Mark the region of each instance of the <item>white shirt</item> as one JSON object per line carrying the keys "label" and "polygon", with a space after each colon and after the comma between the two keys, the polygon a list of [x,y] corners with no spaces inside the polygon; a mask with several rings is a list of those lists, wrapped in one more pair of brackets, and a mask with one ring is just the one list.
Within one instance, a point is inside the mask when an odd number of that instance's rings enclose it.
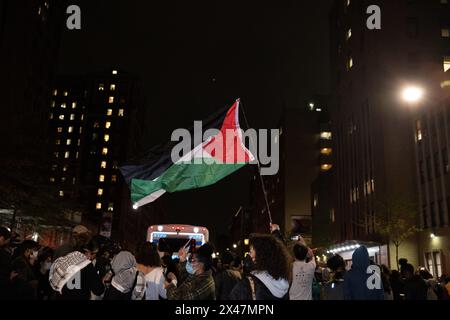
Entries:
{"label": "white shirt", "polygon": [[312,289],[313,279],[315,274],[316,264],[314,260],[313,260],[308,263],[301,261],[295,261],[293,265],[293,278],[291,287],[289,292],[290,300],[312,300]]}
{"label": "white shirt", "polygon": [[146,285],[146,291],[145,300],[159,300],[159,297],[166,299],[167,298],[166,293],[166,289],[164,288],[164,284],[165,278],[163,274],[163,269],[160,267],[154,269],[149,273],[145,275]]}

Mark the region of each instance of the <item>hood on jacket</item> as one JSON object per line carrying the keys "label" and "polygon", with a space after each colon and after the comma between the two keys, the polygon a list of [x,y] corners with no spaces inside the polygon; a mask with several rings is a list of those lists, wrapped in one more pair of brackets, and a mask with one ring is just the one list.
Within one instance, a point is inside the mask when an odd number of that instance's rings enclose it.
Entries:
{"label": "hood on jacket", "polygon": [[277,280],[272,277],[267,271],[255,271],[251,273],[256,277],[268,288],[272,295],[278,298],[280,298],[284,297],[287,293],[289,289],[289,284],[287,280],[282,278],[281,278]]}
{"label": "hood on jacket", "polygon": [[365,272],[366,272],[368,267],[370,263],[368,250],[365,246],[361,246],[355,250],[352,256],[352,267],[350,267],[354,270],[359,270]]}

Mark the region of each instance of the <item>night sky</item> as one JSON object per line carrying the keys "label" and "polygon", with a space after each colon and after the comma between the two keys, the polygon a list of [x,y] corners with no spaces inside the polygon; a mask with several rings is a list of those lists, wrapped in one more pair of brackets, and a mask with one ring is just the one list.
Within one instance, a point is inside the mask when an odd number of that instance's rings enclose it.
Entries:
{"label": "night sky", "polygon": [[[148,147],[160,142],[167,141],[175,128],[192,126],[194,120],[201,120],[218,108],[230,103],[240,96],[251,126],[258,128],[276,128],[283,104],[290,108],[299,108],[310,93],[328,93],[329,71],[329,55],[328,16],[331,0],[309,1],[272,1],[267,3],[260,1],[153,1],[133,0],[121,1],[91,0],[72,2],[81,6],[82,14],[82,31],[64,31],[59,64],[59,74],[74,74],[101,71],[115,67],[138,75],[144,83],[146,104],[150,109]],[[250,166],[228,177],[216,185],[209,188],[168,195],[167,222],[206,225],[214,234],[225,232],[227,224],[240,205],[248,203]]]}

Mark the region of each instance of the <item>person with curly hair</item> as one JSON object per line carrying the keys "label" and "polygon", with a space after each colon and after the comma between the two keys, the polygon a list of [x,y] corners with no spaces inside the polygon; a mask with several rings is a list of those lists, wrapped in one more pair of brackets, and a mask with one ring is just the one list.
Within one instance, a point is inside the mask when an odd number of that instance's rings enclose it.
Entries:
{"label": "person with curly hair", "polygon": [[291,277],[292,265],[292,259],[286,247],[282,241],[272,235],[255,234],[250,239],[250,250],[249,254],[253,262],[253,269],[248,276],[239,282],[233,289],[230,295],[231,300],[288,300],[289,282]]}

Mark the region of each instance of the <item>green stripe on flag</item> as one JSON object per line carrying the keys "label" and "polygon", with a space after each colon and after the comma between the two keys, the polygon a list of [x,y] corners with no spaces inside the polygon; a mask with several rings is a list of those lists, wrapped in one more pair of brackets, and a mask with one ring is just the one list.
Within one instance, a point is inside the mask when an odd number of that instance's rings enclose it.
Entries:
{"label": "green stripe on flag", "polygon": [[209,186],[215,183],[246,165],[247,163],[226,164],[222,163],[203,164],[181,163],[177,163],[168,168],[156,181],[152,181],[136,179],[132,179],[131,186],[131,198],[134,203],[157,191],[162,189],[168,192],[175,192]]}

